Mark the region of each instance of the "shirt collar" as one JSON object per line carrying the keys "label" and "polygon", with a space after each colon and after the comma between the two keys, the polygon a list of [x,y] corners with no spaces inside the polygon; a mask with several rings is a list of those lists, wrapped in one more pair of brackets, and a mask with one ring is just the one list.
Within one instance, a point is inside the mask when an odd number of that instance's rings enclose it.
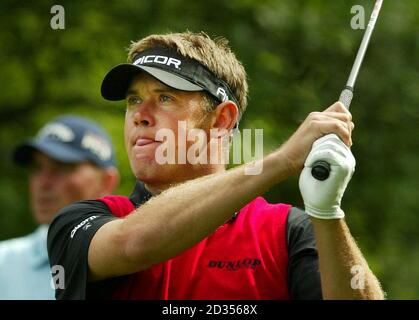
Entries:
{"label": "shirt collar", "polygon": [[146,202],[153,196],[145,187],[144,183],[140,181],[137,181],[133,191],[129,198],[134,203],[136,207],[138,207]]}

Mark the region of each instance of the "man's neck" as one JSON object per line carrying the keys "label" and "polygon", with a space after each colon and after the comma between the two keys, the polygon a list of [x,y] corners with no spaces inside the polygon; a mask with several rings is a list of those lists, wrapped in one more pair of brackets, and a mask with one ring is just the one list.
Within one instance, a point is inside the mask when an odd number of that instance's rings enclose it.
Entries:
{"label": "man's neck", "polygon": [[215,166],[211,167],[211,169],[201,173],[192,178],[187,178],[183,180],[179,180],[174,182],[158,183],[144,183],[146,189],[153,195],[157,195],[166,190],[177,185],[184,183],[190,180],[196,179],[203,176],[224,172],[226,169],[223,164],[218,166]]}

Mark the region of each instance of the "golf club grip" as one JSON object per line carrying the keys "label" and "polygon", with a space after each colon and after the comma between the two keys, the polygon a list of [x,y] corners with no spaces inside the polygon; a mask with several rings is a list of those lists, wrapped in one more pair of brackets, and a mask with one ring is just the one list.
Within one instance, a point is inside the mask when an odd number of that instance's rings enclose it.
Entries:
{"label": "golf club grip", "polygon": [[353,95],[353,88],[346,86],[342,91],[340,95],[339,100],[347,109],[349,109]]}
{"label": "golf club grip", "polygon": [[[315,162],[312,168],[311,173],[314,178],[320,181],[324,181],[325,180],[329,177],[330,173],[330,165],[327,161],[323,160],[320,160]],[[347,109],[349,109],[353,95],[353,90],[352,88],[347,86],[341,93],[339,100]]]}

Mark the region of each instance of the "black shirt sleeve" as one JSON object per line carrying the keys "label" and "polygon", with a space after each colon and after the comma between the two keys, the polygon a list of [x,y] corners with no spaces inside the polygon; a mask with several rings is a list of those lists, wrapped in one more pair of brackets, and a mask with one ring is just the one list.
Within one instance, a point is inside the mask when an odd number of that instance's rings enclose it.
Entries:
{"label": "black shirt sleeve", "polygon": [[287,242],[289,259],[288,272],[288,286],[291,299],[302,300],[321,300],[322,296],[320,276],[318,255],[313,227],[309,217],[305,212],[293,206],[290,210],[287,220]]}
{"label": "black shirt sleeve", "polygon": [[64,288],[60,288],[59,284],[55,280],[56,286],[56,299],[87,299],[88,264],[87,259],[90,242],[99,228],[108,222],[116,218],[103,202],[95,200],[89,200],[87,201],[80,201],[63,208],[54,219],[49,227],[47,244],[50,263],[51,267],[58,265],[63,267],[64,275]]}

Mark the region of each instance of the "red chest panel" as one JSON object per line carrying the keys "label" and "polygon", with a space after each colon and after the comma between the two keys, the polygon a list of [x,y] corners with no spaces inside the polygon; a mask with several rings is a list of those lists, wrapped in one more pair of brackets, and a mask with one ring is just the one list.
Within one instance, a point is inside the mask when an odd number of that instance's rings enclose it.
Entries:
{"label": "red chest panel", "polygon": [[[212,234],[191,248],[171,259],[140,272],[127,276],[114,293],[112,298],[117,299],[242,299],[288,299],[287,275],[288,261],[288,256],[286,244],[286,221],[290,205],[280,204],[269,204],[263,198],[258,197],[243,208],[236,218],[221,226]],[[134,207],[127,197],[111,196],[99,199],[107,204],[115,216],[122,217],[132,212]]]}

